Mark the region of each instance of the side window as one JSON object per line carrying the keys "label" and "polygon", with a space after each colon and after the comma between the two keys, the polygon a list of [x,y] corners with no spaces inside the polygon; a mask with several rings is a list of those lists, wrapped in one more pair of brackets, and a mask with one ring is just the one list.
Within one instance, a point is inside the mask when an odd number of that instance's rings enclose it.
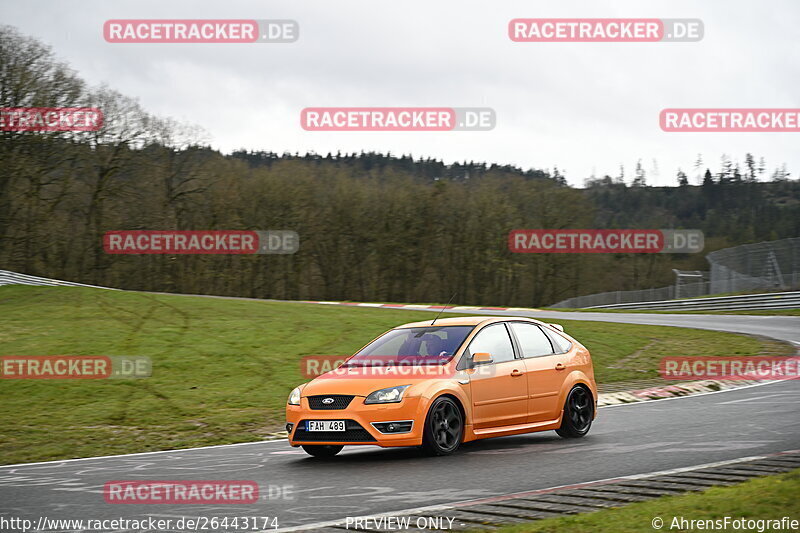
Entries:
{"label": "side window", "polygon": [[519,343],[523,357],[534,357],[553,354],[554,351],[550,341],[543,331],[535,324],[519,322],[512,322],[510,325]]}
{"label": "side window", "polygon": [[572,347],[572,343],[564,337],[557,333],[553,331],[547,331],[549,337],[553,343],[556,353],[565,353],[569,351]]}
{"label": "side window", "polygon": [[491,354],[494,363],[497,363],[514,360],[514,356],[513,347],[506,327],[502,323],[490,325],[484,328],[478,333],[469,346],[469,354],[484,352]]}

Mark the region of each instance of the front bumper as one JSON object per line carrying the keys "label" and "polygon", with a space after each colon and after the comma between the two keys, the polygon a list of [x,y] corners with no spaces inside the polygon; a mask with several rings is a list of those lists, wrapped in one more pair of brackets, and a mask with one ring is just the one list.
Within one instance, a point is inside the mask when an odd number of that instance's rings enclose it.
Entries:
{"label": "front bumper", "polygon": [[[364,404],[365,396],[355,396],[345,409],[311,409],[307,397],[302,397],[299,406],[287,405],[286,410],[287,423],[294,425],[289,433],[289,441],[292,446],[321,444],[326,445],[376,445],[384,447],[421,446],[425,412],[422,408],[422,397],[406,397],[401,402],[388,404]],[[346,432],[309,432],[304,429],[306,420],[346,420]],[[372,423],[412,421],[411,431],[402,433],[381,433]],[[419,420],[420,412],[423,419]]]}

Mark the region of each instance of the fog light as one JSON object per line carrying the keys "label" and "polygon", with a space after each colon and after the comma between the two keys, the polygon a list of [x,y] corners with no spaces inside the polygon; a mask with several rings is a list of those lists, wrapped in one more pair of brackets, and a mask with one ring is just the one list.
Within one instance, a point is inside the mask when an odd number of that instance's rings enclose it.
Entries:
{"label": "fog light", "polygon": [[291,433],[293,428],[293,423],[287,423],[285,427],[286,427],[286,431],[289,433]]}
{"label": "fog light", "polygon": [[395,422],[380,422],[372,423],[372,426],[380,432],[384,434],[393,433],[406,433],[410,432],[413,426],[413,421],[397,421]]}

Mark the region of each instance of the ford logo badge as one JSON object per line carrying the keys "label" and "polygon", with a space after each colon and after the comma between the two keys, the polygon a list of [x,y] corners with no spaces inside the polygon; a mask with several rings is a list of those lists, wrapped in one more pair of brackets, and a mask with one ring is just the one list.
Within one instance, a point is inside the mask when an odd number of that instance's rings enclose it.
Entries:
{"label": "ford logo badge", "polygon": [[324,398],[322,401],[322,403],[327,405],[331,404],[335,401],[334,398],[327,397],[329,398]]}

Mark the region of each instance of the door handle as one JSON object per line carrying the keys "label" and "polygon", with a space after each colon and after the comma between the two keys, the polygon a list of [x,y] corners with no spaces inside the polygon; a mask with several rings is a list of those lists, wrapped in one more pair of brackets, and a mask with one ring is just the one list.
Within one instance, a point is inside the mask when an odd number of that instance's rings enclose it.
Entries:
{"label": "door handle", "polygon": [[524,374],[518,369],[513,369],[510,375],[516,377],[521,376]]}
{"label": "door handle", "polygon": [[555,369],[558,370],[562,370],[566,369],[566,367],[562,362],[561,364],[560,362],[556,364]]}

